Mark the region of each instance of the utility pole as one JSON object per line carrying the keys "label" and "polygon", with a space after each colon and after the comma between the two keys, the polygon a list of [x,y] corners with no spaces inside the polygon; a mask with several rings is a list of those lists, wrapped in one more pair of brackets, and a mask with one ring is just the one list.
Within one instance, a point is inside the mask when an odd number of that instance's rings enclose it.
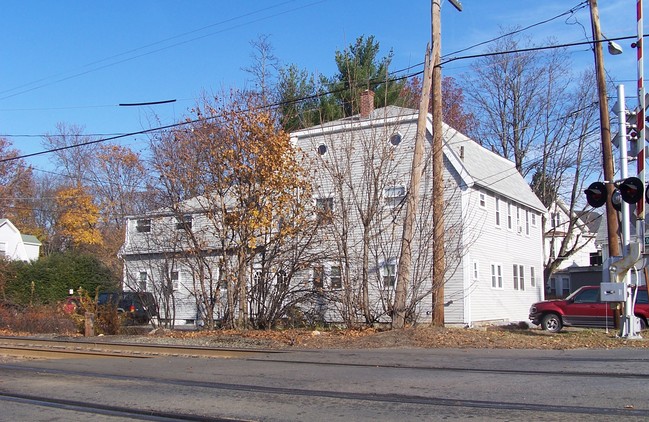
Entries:
{"label": "utility pole", "polygon": [[605,184],[607,193],[606,211],[609,257],[617,256],[621,256],[619,242],[617,213],[612,204],[611,200],[614,187],[612,183],[614,180],[614,169],[610,129],[609,108],[608,106],[601,40],[601,35],[599,17],[597,4],[597,0],[589,0],[594,46],[594,51],[596,70],[597,87],[599,100],[600,124],[600,128],[602,148],[604,181],[609,182]]}
{"label": "utility pole", "polygon": [[420,101],[416,135],[414,149],[410,183],[407,198],[401,247],[397,275],[397,283],[395,294],[392,322],[392,329],[402,329],[405,325],[405,315],[407,288],[410,283],[411,277],[412,249],[413,227],[418,203],[420,183],[423,170],[423,155],[427,129],[427,119],[431,87],[431,75],[430,71],[431,61],[430,49],[427,45],[422,86],[422,93]]}
{"label": "utility pole", "polygon": [[444,210],[443,148],[442,129],[441,66],[440,68],[441,49],[441,0],[431,0],[431,28],[433,52],[432,87],[433,91],[432,100],[432,143],[433,207],[432,213],[433,231],[433,251],[432,298],[433,305],[432,314],[432,326],[444,326],[444,275],[445,271]]}
{"label": "utility pole", "polygon": [[[433,52],[432,87],[432,146],[433,208],[432,212],[433,230],[433,252],[432,298],[433,304],[432,315],[432,326],[444,326],[444,285],[446,268],[445,263],[444,194],[443,161],[442,107],[442,75],[440,63],[441,59],[441,0],[431,0],[431,32]],[[449,0],[458,11],[462,11],[462,4],[457,0]]]}

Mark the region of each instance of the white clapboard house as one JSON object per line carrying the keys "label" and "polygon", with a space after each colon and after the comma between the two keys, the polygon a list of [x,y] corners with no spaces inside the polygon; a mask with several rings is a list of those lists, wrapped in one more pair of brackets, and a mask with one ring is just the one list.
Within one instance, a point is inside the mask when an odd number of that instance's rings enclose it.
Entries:
{"label": "white clapboard house", "polygon": [[[547,211],[511,162],[495,154],[448,126],[443,124],[444,206],[446,267],[444,285],[445,324],[472,325],[477,323],[527,321],[530,304],[543,299],[543,237],[542,216]],[[314,170],[313,183],[318,207],[331,210],[330,228],[322,227],[324,251],[337,250],[334,256],[351,256],[351,280],[363,279],[363,265],[375,276],[369,287],[370,304],[375,315],[389,314],[395,287],[405,210],[405,196],[409,186],[418,114],[416,110],[391,106],[373,110],[371,101],[362,101],[359,115],[292,133],[293,142],[310,157],[309,164]],[[432,124],[430,114],[427,120],[427,138],[413,246],[413,262],[408,297],[413,319],[421,323],[430,322],[432,267],[432,174],[430,161]],[[313,282],[326,289],[340,286],[341,260],[334,259],[313,268],[309,276]],[[364,224],[372,210],[379,208],[370,228]],[[326,310],[335,319],[336,309],[330,305]],[[353,289],[363,291],[362,287],[352,283]],[[379,207],[372,207],[376,200],[379,196]]]}
{"label": "white clapboard house", "polygon": [[[296,279],[305,289],[320,292],[302,305],[306,313],[311,306],[324,321],[334,323],[342,320],[342,297],[348,297],[347,306],[354,306],[353,317],[360,322],[389,322],[397,279],[406,196],[409,186],[418,113],[414,110],[391,106],[374,110],[369,99],[362,108],[361,114],[292,133],[292,143],[304,152],[314,188],[313,200],[319,225],[315,249],[323,259],[313,263]],[[527,321],[530,304],[543,299],[543,206],[511,162],[489,151],[462,134],[445,125],[443,133],[445,242],[446,268],[444,283],[445,323],[453,325]],[[172,242],[157,243],[144,241],[153,231],[170,239],[181,223],[171,213],[159,212],[130,217],[121,254],[125,264],[124,288],[145,290],[156,284],[172,284],[176,302],[175,324],[199,322],[193,280],[197,280],[190,267],[169,266],[168,256],[182,257],[182,244]],[[431,142],[431,118],[429,114],[419,200],[414,227],[411,280],[407,292],[408,319],[413,323],[430,323],[432,308],[432,205]],[[187,201],[185,221],[200,225],[200,214],[192,214],[192,201]],[[211,247],[211,253],[216,271],[219,251]]]}

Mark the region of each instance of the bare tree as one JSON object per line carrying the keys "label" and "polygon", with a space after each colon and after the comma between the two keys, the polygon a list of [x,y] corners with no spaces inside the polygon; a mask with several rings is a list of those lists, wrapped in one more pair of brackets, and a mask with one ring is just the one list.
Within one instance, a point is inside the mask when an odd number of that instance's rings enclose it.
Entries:
{"label": "bare tree", "polygon": [[[581,75],[577,78],[571,73],[569,57],[562,48],[540,51],[515,51],[533,45],[529,40],[510,35],[500,39],[488,50],[492,53],[503,52],[508,53],[486,56],[478,60],[472,68],[473,74],[466,89],[472,101],[474,113],[480,120],[479,141],[500,155],[513,161],[519,172],[525,177],[529,177],[533,189],[547,208],[558,200],[566,204],[569,221],[561,230],[560,243],[555,252],[545,258],[545,279],[560,266],[562,260],[584,247],[587,242],[575,234],[580,224],[578,209],[582,201],[583,184],[597,167],[596,142],[592,142],[597,124],[595,119],[596,101],[592,72]],[[545,236],[555,236],[556,232],[546,232]]]}

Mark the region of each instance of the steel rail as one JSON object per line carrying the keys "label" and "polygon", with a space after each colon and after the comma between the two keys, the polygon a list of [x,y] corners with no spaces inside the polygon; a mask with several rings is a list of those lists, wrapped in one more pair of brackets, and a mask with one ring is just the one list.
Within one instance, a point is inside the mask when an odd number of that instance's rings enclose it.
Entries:
{"label": "steel rail", "polygon": [[211,358],[242,358],[262,354],[279,353],[283,351],[260,349],[214,348],[210,347],[180,345],[125,343],[105,341],[46,339],[40,339],[28,337],[0,337],[0,355],[5,354],[13,356],[58,357],[70,357],[74,355],[93,357],[129,357],[146,358],[162,356]]}

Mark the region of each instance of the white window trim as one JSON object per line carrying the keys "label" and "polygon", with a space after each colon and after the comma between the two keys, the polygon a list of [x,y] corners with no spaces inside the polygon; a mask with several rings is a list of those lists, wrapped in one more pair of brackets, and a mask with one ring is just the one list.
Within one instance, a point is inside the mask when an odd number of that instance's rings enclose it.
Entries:
{"label": "white window trim", "polygon": [[[329,290],[336,291],[341,290],[342,288],[342,269],[340,265],[330,265],[329,264],[328,269],[329,270],[327,275],[328,283]],[[337,277],[340,281],[340,287],[334,287],[333,284],[333,268],[338,268],[339,273]]]}
{"label": "white window trim", "polygon": [[[172,286],[173,291],[178,291],[180,286],[181,273],[180,270],[172,270],[169,275],[169,279],[172,285],[171,288]],[[174,272],[176,274],[176,278],[174,281]]]}
{"label": "white window trim", "polygon": [[148,272],[144,271],[139,271],[138,274],[138,289],[141,291],[147,291],[149,281],[149,277]]}
{"label": "white window trim", "polygon": [[479,261],[477,260],[473,260],[472,263],[472,270],[471,268],[472,274],[472,279],[475,281],[479,281],[480,277]]}
{"label": "white window trim", "polygon": [[480,208],[482,209],[486,209],[486,194],[483,192],[479,192],[478,195],[478,203]]}
{"label": "white window trim", "polygon": [[502,225],[500,207],[500,198],[496,197],[495,200],[495,226],[500,228]]}
{"label": "white window trim", "polygon": [[[380,263],[379,271],[380,281],[380,285],[381,289],[386,290],[390,289],[394,290],[396,287],[396,282],[397,284],[396,278],[398,269],[397,258],[390,258]],[[394,282],[392,286],[386,286],[384,282],[384,277],[392,276],[394,278]],[[389,267],[393,267],[394,274],[389,274],[387,270]]]}
{"label": "white window trim", "polygon": [[[383,190],[383,194],[384,202],[386,206],[391,208],[395,208],[402,204],[407,194],[405,185],[401,184],[394,184],[396,185],[386,186]],[[387,195],[388,191],[396,191],[401,189],[403,193],[400,195]]]}
{"label": "white window trim", "polygon": [[535,268],[536,267],[532,266],[530,268],[530,286],[532,287],[536,287],[536,279]]}
{"label": "white window trim", "polygon": [[490,265],[491,271],[490,277],[491,281],[491,289],[503,290],[503,268],[501,263],[492,262]]}
{"label": "white window trim", "polygon": [[513,222],[512,203],[508,201],[507,204],[507,229],[511,231],[513,230],[513,226],[514,226]]}

